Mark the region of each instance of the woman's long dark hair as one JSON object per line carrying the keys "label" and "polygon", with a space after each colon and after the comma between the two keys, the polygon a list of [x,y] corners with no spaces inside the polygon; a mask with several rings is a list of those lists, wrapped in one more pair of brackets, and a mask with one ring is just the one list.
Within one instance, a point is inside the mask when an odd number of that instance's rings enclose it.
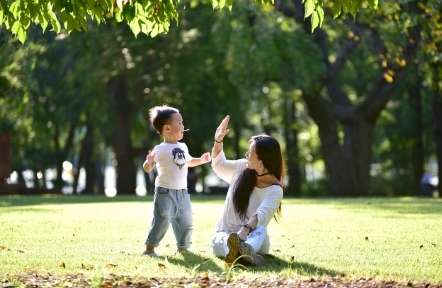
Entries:
{"label": "woman's long dark hair", "polygon": [[[251,136],[250,143],[254,141],[257,155],[259,160],[262,160],[264,167],[279,180],[283,187],[284,169],[284,165],[280,146],[277,140],[270,136],[266,135]],[[235,211],[242,219],[246,219],[246,213],[248,208],[250,196],[255,186],[257,179],[257,177],[254,170],[246,168],[240,175],[234,185],[233,194],[233,202]],[[278,224],[281,217],[281,203],[274,217]]]}

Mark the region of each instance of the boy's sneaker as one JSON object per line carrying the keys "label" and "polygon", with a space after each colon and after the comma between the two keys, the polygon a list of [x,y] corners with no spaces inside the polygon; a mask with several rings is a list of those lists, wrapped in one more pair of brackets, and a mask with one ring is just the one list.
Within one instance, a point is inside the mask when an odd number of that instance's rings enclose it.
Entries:
{"label": "boy's sneaker", "polygon": [[150,257],[163,257],[159,254],[158,254],[151,250],[144,250],[142,253],[142,255],[146,255]]}
{"label": "boy's sneaker", "polygon": [[264,257],[258,254],[256,254],[253,248],[250,244],[246,243],[240,243],[239,246],[239,251],[243,257],[244,261],[253,266],[263,266],[267,263]]}
{"label": "boy's sneaker", "polygon": [[186,253],[191,254],[195,254],[195,252],[191,250],[183,248],[177,248],[177,252],[179,253],[186,254]]}
{"label": "boy's sneaker", "polygon": [[237,233],[231,233],[228,238],[227,243],[229,250],[228,254],[225,257],[225,262],[228,263],[232,263],[240,256],[241,256],[239,249],[239,246],[241,241]]}

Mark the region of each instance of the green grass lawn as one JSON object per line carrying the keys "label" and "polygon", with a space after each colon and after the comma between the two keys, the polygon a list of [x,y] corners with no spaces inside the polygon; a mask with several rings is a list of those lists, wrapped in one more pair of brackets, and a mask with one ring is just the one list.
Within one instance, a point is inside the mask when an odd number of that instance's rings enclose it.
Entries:
{"label": "green grass lawn", "polygon": [[211,240],[217,219],[222,209],[223,199],[219,197],[192,196],[195,229],[191,248],[197,255],[178,255],[171,227],[157,250],[165,258],[155,259],[141,255],[152,217],[153,197],[119,197],[113,198],[86,196],[46,197],[0,197],[0,279],[26,273],[34,273],[40,275],[87,275],[93,278],[99,278],[109,274],[136,277],[194,277],[200,275],[209,275],[213,277],[224,277],[228,276],[249,278],[256,277],[312,278],[333,277],[345,279],[371,278],[401,282],[442,284],[442,200],[413,198],[307,199],[283,199],[283,223],[271,222],[268,228],[272,243],[272,257],[267,257],[266,267],[231,270],[225,267],[223,260],[213,256],[211,252]]}

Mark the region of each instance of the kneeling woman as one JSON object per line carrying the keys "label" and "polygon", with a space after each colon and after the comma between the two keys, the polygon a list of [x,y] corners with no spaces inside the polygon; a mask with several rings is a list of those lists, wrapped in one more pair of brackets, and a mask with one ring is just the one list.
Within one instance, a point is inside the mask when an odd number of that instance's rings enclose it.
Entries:
{"label": "kneeling woman", "polygon": [[212,151],[212,166],[216,174],[222,179],[230,184],[225,201],[223,212],[218,222],[215,235],[212,241],[213,253],[219,257],[225,257],[226,263],[232,263],[239,258],[238,262],[246,265],[263,266],[266,262],[262,255],[268,254],[270,250],[270,241],[267,231],[267,226],[273,217],[277,222],[281,215],[281,202],[283,195],[282,183],[284,175],[284,165],[280,146],[277,140],[270,136],[264,135],[253,136],[250,141],[250,148],[245,155],[247,159],[233,160],[226,160],[222,147],[223,138],[230,130],[226,128],[231,117],[227,116],[221,123],[215,133],[215,142]]}

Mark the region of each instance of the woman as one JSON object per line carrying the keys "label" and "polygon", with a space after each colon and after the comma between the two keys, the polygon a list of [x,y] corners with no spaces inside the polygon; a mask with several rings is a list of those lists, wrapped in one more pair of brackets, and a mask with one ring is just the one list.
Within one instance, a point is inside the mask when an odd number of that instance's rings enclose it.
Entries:
{"label": "woman", "polygon": [[215,235],[212,241],[213,253],[219,257],[225,257],[226,263],[232,263],[239,258],[239,262],[246,265],[263,266],[266,262],[262,255],[268,254],[270,250],[270,241],[267,231],[267,226],[273,216],[277,222],[281,216],[281,200],[283,196],[282,186],[284,174],[284,165],[280,146],[277,140],[267,135],[253,136],[250,141],[250,148],[245,155],[247,159],[233,160],[226,160],[223,150],[223,139],[230,130],[226,128],[231,117],[227,116],[216,130],[212,152],[212,166],[216,174],[230,184],[225,201],[223,213],[218,222]]}

